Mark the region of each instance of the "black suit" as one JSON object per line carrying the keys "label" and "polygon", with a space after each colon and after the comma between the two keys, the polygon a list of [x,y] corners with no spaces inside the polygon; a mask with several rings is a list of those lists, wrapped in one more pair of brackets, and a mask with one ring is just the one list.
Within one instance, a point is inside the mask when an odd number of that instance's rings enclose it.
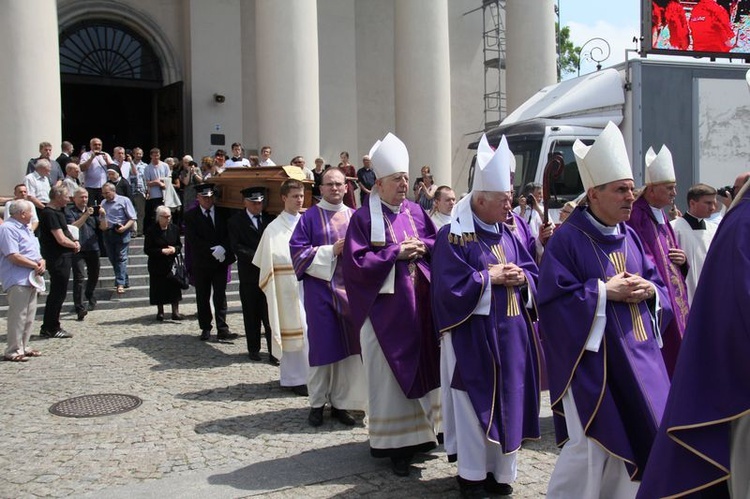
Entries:
{"label": "black suit", "polygon": [[[227,304],[226,297],[226,291],[228,267],[236,260],[230,248],[227,226],[228,211],[213,206],[214,214],[212,225],[205,216],[203,209],[199,206],[185,213],[184,219],[186,227],[186,243],[190,249],[190,257],[189,268],[195,281],[196,297],[199,325],[202,331],[210,331],[212,327],[212,316],[210,304],[211,292],[213,288],[213,301],[216,317],[217,329],[219,333],[228,333],[229,329],[226,323]],[[226,251],[225,260],[221,263],[213,257],[211,248],[218,245],[223,246]]]}
{"label": "black suit", "polygon": [[240,297],[242,305],[243,319],[249,354],[258,353],[260,349],[260,334],[261,322],[264,327],[268,351],[271,352],[271,330],[268,321],[267,303],[265,295],[259,287],[259,268],[251,263],[257,249],[264,229],[275,218],[267,213],[261,213],[261,228],[256,228],[245,209],[233,215],[229,222],[229,232],[232,251],[236,254],[240,285]]}

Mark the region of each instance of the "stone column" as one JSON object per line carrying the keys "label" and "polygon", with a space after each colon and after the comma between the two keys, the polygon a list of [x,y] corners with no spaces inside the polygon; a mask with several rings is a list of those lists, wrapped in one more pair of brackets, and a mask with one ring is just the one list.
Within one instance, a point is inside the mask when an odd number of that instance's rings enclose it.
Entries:
{"label": "stone column", "polygon": [[256,0],[255,32],[256,52],[257,115],[259,146],[270,145],[273,149],[272,159],[279,165],[287,164],[294,155],[303,154],[310,165],[319,153],[320,141],[319,79],[318,58],[317,2],[308,0]]}
{"label": "stone column", "polygon": [[22,181],[29,158],[38,156],[38,143],[45,141],[52,142],[54,158],[60,153],[61,133],[61,100],[57,8],[56,0],[0,0],[0,47],[0,69],[0,115],[3,119],[0,125],[0,149],[3,153],[2,170],[0,177],[0,195],[12,195],[13,186]]}
{"label": "stone column", "polygon": [[406,143],[410,156],[410,177],[418,177],[421,166],[430,165],[435,181],[438,185],[451,183],[451,111],[449,29],[447,0],[398,0],[395,4],[395,100],[396,134]]}
{"label": "stone column", "polygon": [[543,87],[556,83],[556,52],[554,0],[508,0],[506,4],[506,64],[507,110],[508,114]]}

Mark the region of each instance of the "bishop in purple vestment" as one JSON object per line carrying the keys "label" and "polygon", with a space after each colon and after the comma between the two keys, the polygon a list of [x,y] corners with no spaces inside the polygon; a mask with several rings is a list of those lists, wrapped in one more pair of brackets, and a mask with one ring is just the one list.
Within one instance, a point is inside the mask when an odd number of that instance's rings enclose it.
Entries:
{"label": "bishop in purple vestment", "polygon": [[750,407],[750,246],[750,190],[739,194],[734,206],[724,217],[713,240],[705,261],[694,299],[661,426],[645,472],[638,498],[680,497],[729,480],[733,497],[746,497],[750,488],[748,454],[750,447],[747,430]]}
{"label": "bishop in purple vestment", "polygon": [[[670,305],[675,318],[664,329],[662,355],[669,374],[673,373],[686,325],[689,308],[685,277],[688,271],[685,254],[679,247],[673,230],[662,209],[649,203],[652,191],[648,189],[635,201],[630,219],[627,223],[632,227],[641,240],[645,253],[654,264],[667,288]],[[662,184],[655,187],[660,189],[669,188]]]}
{"label": "bishop in purple vestment", "polygon": [[650,147],[645,156],[646,170],[646,186],[638,199],[634,202],[632,215],[627,222],[640,238],[647,256],[655,265],[668,291],[670,304],[675,318],[667,326],[664,332],[662,354],[670,378],[674,369],[687,320],[689,304],[685,278],[688,272],[687,256],[679,246],[673,230],[664,212],[664,208],[673,205],[676,194],[676,178],[671,153],[666,145],[661,148],[658,154]]}
{"label": "bishop in purple vestment", "polygon": [[651,448],[666,403],[669,381],[660,350],[662,325],[671,321],[668,293],[634,231],[625,222],[632,212],[634,184],[624,142],[618,128],[610,123],[591,147],[576,141],[573,148],[588,197],[555,232],[547,245],[540,267],[538,305],[550,385],[550,394],[558,443],[563,447],[552,475],[547,493],[550,498],[588,497],[633,497]]}
{"label": "bishop in purple vestment", "polygon": [[436,446],[439,418],[439,350],[430,310],[429,290],[431,253],[436,229],[426,212],[417,204],[405,199],[409,188],[408,155],[404,143],[390,134],[371,151],[372,166],[378,177],[366,206],[353,215],[347,232],[342,261],[353,327],[360,332],[363,360],[369,386],[368,427],[372,457],[390,457],[395,475],[404,476],[409,475],[410,461],[415,453],[428,451]]}

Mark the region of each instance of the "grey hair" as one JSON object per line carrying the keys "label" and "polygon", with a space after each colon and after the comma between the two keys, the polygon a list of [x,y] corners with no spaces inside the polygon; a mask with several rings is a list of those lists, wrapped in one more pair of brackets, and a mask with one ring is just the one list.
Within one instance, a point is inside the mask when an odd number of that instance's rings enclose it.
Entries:
{"label": "grey hair", "polygon": [[13,216],[24,211],[30,211],[34,209],[34,205],[29,201],[21,199],[19,200],[14,200],[11,204],[9,210],[9,215]]}
{"label": "grey hair", "polygon": [[83,187],[77,187],[79,188],[75,189],[71,196],[74,196],[85,193],[88,193],[87,189],[86,189]]}
{"label": "grey hair", "polygon": [[156,209],[155,214],[157,217],[161,215],[167,215],[171,214],[171,210],[166,206],[162,205],[158,205]]}
{"label": "grey hair", "polygon": [[51,169],[51,163],[48,159],[44,158],[41,158],[37,160],[36,161],[34,165],[37,170],[40,166],[44,166]]}

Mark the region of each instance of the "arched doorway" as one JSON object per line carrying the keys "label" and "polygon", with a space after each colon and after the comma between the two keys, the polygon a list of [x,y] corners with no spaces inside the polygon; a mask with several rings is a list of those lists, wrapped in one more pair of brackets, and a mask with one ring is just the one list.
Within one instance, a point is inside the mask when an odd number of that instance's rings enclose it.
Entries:
{"label": "arched doorway", "polygon": [[183,149],[182,81],[164,87],[160,62],[150,44],[132,29],[110,20],[88,19],[63,29],[60,35],[60,55],[62,106],[62,126],[63,138],[72,142],[76,148],[87,147],[90,137],[101,137],[107,150],[119,145],[129,148],[140,146],[146,151],[155,145],[162,148],[163,156],[182,153]]}

